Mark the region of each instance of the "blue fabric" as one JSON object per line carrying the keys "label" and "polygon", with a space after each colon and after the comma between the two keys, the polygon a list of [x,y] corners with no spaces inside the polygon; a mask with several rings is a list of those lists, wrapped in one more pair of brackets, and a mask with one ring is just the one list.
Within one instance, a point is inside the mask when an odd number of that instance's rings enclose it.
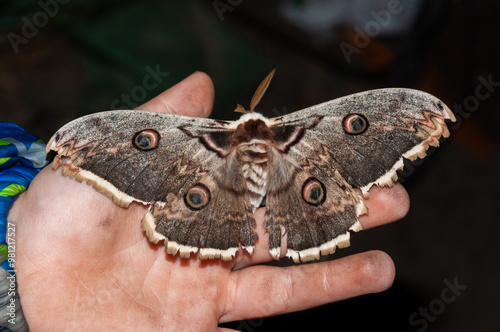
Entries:
{"label": "blue fabric", "polygon": [[26,190],[35,176],[47,163],[45,159],[46,153],[44,152],[45,146],[36,136],[27,132],[22,128],[16,124],[4,122],[0,122],[0,255],[1,267],[8,271],[16,268],[15,265],[10,265],[7,259],[8,251],[8,245],[6,241],[7,225],[7,217],[10,207],[13,203],[15,198],[21,193]]}

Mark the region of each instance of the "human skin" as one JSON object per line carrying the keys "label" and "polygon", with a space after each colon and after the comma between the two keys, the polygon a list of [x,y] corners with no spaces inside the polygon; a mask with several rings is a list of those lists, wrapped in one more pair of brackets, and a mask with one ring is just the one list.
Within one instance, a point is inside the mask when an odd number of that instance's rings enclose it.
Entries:
{"label": "human skin", "polygon": [[[219,323],[274,315],[306,309],[360,295],[383,291],[392,285],[395,273],[394,264],[388,255],[380,251],[370,251],[334,260],[310,264],[281,267],[259,265],[273,260],[269,254],[267,236],[263,225],[264,207],[255,211],[256,229],[259,237],[253,255],[241,251],[230,263],[217,260],[200,260],[193,254],[188,260],[164,253],[164,244],[155,245],[150,243],[141,228],[140,222],[148,207],[136,202],[125,208],[119,207],[84,183],[79,183],[47,167],[37,175],[26,192],[17,199],[8,216],[8,221],[16,224],[16,262],[18,289],[26,318],[32,331],[113,330],[178,331],[228,331],[218,327]],[[214,91],[211,79],[204,73],[197,72],[140,107],[143,110],[207,117],[213,107]],[[397,184],[391,188],[372,188],[367,203],[369,214],[359,217],[363,228],[368,229],[398,220],[408,212],[409,198],[404,188]]]}

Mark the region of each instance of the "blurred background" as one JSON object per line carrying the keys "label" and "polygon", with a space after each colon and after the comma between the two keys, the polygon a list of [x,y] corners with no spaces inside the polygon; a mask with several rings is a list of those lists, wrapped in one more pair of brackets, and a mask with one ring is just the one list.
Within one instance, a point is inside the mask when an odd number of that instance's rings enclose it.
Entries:
{"label": "blurred background", "polygon": [[500,119],[500,44],[497,39],[500,32],[500,2],[492,0],[390,0],[386,1],[354,0],[247,1],[237,0],[188,1],[0,0],[0,121],[15,122],[47,141],[60,126],[77,117],[102,110],[134,108],[196,71],[204,71],[213,78],[217,93],[212,118],[235,119],[239,116],[233,113],[237,102],[247,106],[258,84],[275,67],[278,71],[257,110],[271,117],[280,115],[363,90],[385,87],[411,87],[429,92],[440,98],[454,111],[458,121],[450,127],[451,137],[422,163],[408,164],[400,176],[411,197],[411,212],[402,221],[353,235],[351,247],[337,252],[330,259],[374,249],[384,250],[394,259],[397,271],[395,283],[388,291],[331,304],[305,311],[269,318],[223,324],[242,331],[309,330],[314,326],[330,332],[344,327],[356,331],[374,329],[386,331],[496,331],[500,323],[499,285],[500,269],[500,220],[498,216],[499,161]]}

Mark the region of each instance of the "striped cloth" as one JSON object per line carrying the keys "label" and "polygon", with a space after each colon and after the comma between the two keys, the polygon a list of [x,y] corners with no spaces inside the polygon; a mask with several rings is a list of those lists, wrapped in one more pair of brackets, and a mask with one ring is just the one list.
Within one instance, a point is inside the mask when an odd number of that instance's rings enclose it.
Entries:
{"label": "striped cloth", "polygon": [[8,227],[7,215],[15,197],[26,190],[34,177],[47,163],[45,150],[45,144],[34,135],[27,132],[19,126],[12,123],[0,122],[0,257],[1,267],[7,271],[14,270],[15,266],[8,261],[8,247],[9,237],[6,236]]}

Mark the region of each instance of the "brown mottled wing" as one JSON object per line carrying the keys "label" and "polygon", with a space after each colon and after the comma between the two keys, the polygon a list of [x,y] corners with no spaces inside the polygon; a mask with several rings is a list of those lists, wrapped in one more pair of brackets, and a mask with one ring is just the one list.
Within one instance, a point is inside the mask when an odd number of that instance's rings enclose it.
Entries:
{"label": "brown mottled wing", "polygon": [[[345,247],[349,245],[350,231],[357,231],[361,229],[357,216],[365,212],[366,208],[364,203],[356,193],[339,174],[336,170],[332,169],[327,173],[318,172],[310,167],[300,167],[285,154],[273,149],[270,159],[268,175],[268,188],[266,202],[266,212],[265,216],[266,230],[269,234],[269,245],[271,255],[276,259],[280,258],[281,230],[283,226],[287,236],[287,249],[286,256],[292,258],[296,262],[303,262],[320,258],[320,256],[335,252],[336,247]],[[319,200],[319,204],[310,204],[304,198],[307,185],[312,181],[318,181],[324,186],[320,188],[324,196],[324,201]]]}
{"label": "brown mottled wing", "polygon": [[[189,257],[190,253],[199,251],[199,259],[218,258],[231,261],[240,247],[252,253],[257,236],[254,230],[255,224],[251,207],[241,171],[233,161],[234,154],[230,154],[219,163],[213,169],[193,183],[179,190],[179,194],[169,192],[164,200],[155,202],[143,220],[143,227],[146,231],[151,241],[155,243],[166,238],[166,251],[171,254],[179,253],[181,257]],[[191,186],[199,184],[205,187],[211,197],[206,206],[200,210],[190,209],[186,202],[186,192]]]}
{"label": "brown mottled wing", "polygon": [[[295,176],[290,178],[290,182],[273,180],[271,173],[269,178],[267,200],[266,226],[270,233],[270,249],[273,254],[279,253],[280,225],[285,227],[288,239],[288,256],[303,261],[317,258],[320,252],[335,249],[335,243],[349,237],[349,230],[360,229],[356,218],[366,211],[362,202],[357,203],[361,198],[351,189],[359,188],[365,196],[372,185],[391,185],[397,177],[396,170],[403,168],[403,158],[414,159],[424,156],[429,146],[437,146],[440,137],[449,135],[444,119],[455,120],[453,114],[441,101],[429,94],[411,89],[381,89],[356,94],[337,99],[271,120],[276,127],[275,132],[293,132],[295,126],[306,119],[315,118],[317,123],[297,137],[286,137],[275,145],[287,147],[278,151],[279,156],[270,168],[281,170],[293,167]],[[328,197],[333,199],[317,207],[306,206],[302,195],[305,175],[315,177],[325,185]],[[367,120],[368,126],[361,134],[352,134],[345,130],[344,124],[346,117],[352,114],[359,114]],[[330,233],[324,231],[329,220],[335,225]]]}
{"label": "brown mottled wing", "polygon": [[[227,122],[168,114],[137,111],[110,111],[85,116],[64,126],[53,137],[46,148],[58,153],[52,165],[56,168],[63,165],[62,174],[75,177],[80,181],[85,180],[97,190],[111,198],[118,205],[127,206],[133,201],[151,204],[149,213],[143,218],[143,225],[151,241],[165,240],[169,252],[174,253],[178,251],[185,257],[201,248],[200,257],[219,257],[229,260],[239,246],[238,239],[243,247],[251,252],[256,238],[253,228],[255,223],[251,211],[243,197],[238,197],[242,192],[239,183],[220,186],[229,172],[234,180],[241,181],[241,175],[235,164],[228,165],[229,158],[222,157],[228,153],[221,142],[216,149],[205,148],[210,139],[228,136]],[[210,193],[211,199],[206,209],[192,210],[187,207],[184,200],[189,189],[201,182]],[[146,145],[152,141],[137,139],[139,133],[146,133],[154,138],[157,132],[158,139],[153,149]],[[193,136],[188,128],[197,128],[206,133],[206,139]]]}

